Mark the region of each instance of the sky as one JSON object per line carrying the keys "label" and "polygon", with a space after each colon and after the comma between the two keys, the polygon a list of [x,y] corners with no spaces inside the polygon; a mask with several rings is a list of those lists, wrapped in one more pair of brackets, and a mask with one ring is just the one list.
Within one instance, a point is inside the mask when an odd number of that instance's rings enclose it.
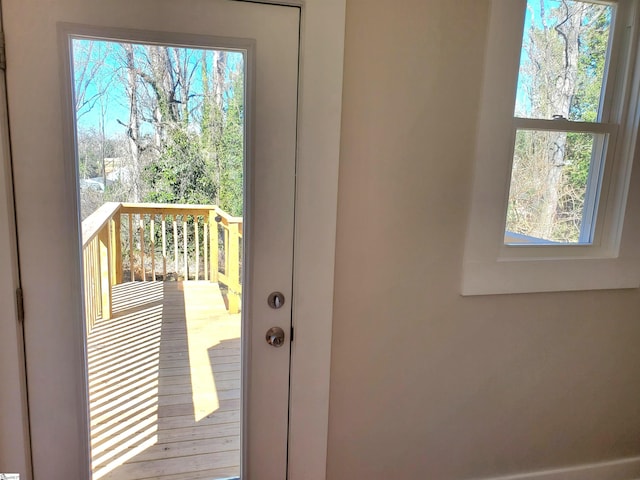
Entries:
{"label": "sky", "polygon": [[[105,136],[110,137],[124,134],[127,130],[117,120],[127,123],[129,116],[129,103],[125,88],[126,80],[126,71],[119,65],[123,64],[119,58],[122,52],[121,44],[117,42],[85,39],[73,39],[72,44],[73,65],[75,82],[74,91],[77,95],[82,88],[79,84],[83,71],[88,72],[95,71],[92,80],[86,84],[86,90],[85,99],[95,99],[77,112],[77,130],[90,129],[99,130],[104,109]],[[229,71],[242,68],[243,56],[242,52],[228,52],[228,67]],[[189,66],[196,67],[201,56],[201,49],[189,48],[184,48],[185,54],[190,59]],[[195,68],[192,88],[192,92],[197,95],[202,91],[202,77],[200,68]],[[95,95],[101,91],[106,92],[102,97]],[[142,131],[152,128],[148,125],[142,127]],[[210,48],[207,52],[214,52]],[[209,78],[213,77],[210,72]],[[87,74],[85,78],[91,77]]]}

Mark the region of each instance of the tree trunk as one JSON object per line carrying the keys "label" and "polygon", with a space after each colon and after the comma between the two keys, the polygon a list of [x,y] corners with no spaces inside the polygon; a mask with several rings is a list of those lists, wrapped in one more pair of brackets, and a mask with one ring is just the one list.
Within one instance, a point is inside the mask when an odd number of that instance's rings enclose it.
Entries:
{"label": "tree trunk", "polygon": [[[579,53],[579,40],[584,12],[586,5],[575,2],[570,4],[563,0],[560,9],[565,14],[554,30],[545,29],[544,36],[544,55],[547,62],[554,58],[554,43],[552,37],[559,36],[562,48],[559,68],[549,68],[545,72],[541,72],[547,84],[545,89],[549,97],[542,107],[542,118],[550,119],[557,115],[565,119],[569,118],[571,103],[577,84]],[[566,150],[567,136],[566,132],[553,132],[549,134],[548,170],[541,194],[540,216],[532,235],[536,237],[551,240],[553,237],[563,178],[563,169],[566,160],[565,156]],[[541,0],[541,8],[544,13],[543,0]],[[548,64],[544,64],[541,68],[546,69]]]}
{"label": "tree trunk", "polygon": [[[224,95],[226,84],[225,78],[227,67],[227,54],[223,51],[214,51],[214,57],[213,98],[215,117],[215,127],[213,133],[216,138],[222,138],[224,127]],[[221,162],[221,156],[214,152],[215,160],[215,182],[217,186],[216,197],[216,204],[220,203],[220,192],[222,176],[222,171],[224,167]]]}
{"label": "tree trunk", "polygon": [[140,131],[138,105],[137,77],[137,73],[133,48],[132,44],[122,44],[125,51],[127,72],[128,88],[128,92],[130,108],[129,120],[127,130],[128,144],[131,157],[132,167],[131,177],[133,190],[132,192],[133,202],[140,202],[140,187],[139,183],[140,171]]}

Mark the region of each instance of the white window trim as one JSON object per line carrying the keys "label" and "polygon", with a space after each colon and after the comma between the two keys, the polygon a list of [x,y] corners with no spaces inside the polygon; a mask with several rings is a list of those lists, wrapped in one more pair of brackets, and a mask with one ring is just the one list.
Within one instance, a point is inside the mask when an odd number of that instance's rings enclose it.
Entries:
{"label": "white window trim", "polygon": [[636,137],[640,123],[640,53],[638,48],[640,9],[640,0],[619,0],[619,13],[631,22],[629,48],[621,51],[627,54],[629,67],[615,79],[624,96],[619,103],[626,107],[617,114],[620,122],[614,145],[610,145],[609,150],[615,149],[615,158],[608,154],[600,205],[597,230],[592,244],[558,245],[504,245],[505,215],[508,200],[513,152],[514,110],[526,0],[492,0],[485,59],[485,69],[478,122],[471,210],[468,227],[463,265],[462,295],[471,295],[632,288],[640,287],[640,222],[636,220],[640,214],[640,202],[628,201],[629,194],[640,194],[640,177],[637,167],[631,176],[631,167],[638,157]]}

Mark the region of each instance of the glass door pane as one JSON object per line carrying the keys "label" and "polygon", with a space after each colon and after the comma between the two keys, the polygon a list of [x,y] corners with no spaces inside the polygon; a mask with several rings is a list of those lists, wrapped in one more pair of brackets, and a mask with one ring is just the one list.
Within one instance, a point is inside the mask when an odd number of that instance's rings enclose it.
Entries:
{"label": "glass door pane", "polygon": [[239,477],[241,458],[241,314],[243,239],[245,96],[245,54],[239,51],[120,42],[75,37],[72,46],[78,180],[83,237],[84,305],[87,339],[92,464],[93,478],[125,480],[160,478],[213,479]]}

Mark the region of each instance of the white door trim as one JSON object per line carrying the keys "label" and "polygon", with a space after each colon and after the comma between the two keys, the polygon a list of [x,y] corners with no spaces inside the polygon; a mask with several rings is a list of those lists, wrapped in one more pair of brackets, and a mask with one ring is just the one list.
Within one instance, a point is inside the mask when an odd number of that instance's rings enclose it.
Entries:
{"label": "white door trim", "polygon": [[291,354],[291,377],[288,470],[289,480],[324,480],[326,476],[334,280],[334,273],[343,73],[346,0],[238,0],[243,1],[301,6],[300,68],[297,174],[295,227],[293,324],[295,333]]}
{"label": "white door trim", "polygon": [[31,480],[31,467],[24,353],[23,330],[18,318],[16,299],[16,289],[21,285],[19,281],[13,188],[6,95],[6,81],[4,72],[0,72],[0,303],[3,307],[0,316],[0,378],[2,387],[0,389],[0,473],[20,473],[20,479]]}
{"label": "white door trim", "polygon": [[13,208],[13,195],[10,164],[8,150],[6,113],[4,80],[2,78],[0,90],[0,156],[0,303],[3,307],[0,316],[0,377],[2,384],[0,391],[0,473],[21,473],[21,478],[30,479],[30,462],[26,396],[26,389],[22,327],[18,319],[16,304],[16,290],[19,285],[17,267],[17,257]]}
{"label": "white door trim", "polygon": [[288,464],[289,480],[322,480],[326,478],[334,276],[334,271],[342,94],[345,17],[346,0],[301,0],[275,3],[298,5],[302,7],[300,58],[299,122],[295,227],[293,324],[295,333],[291,354],[290,428]]}

